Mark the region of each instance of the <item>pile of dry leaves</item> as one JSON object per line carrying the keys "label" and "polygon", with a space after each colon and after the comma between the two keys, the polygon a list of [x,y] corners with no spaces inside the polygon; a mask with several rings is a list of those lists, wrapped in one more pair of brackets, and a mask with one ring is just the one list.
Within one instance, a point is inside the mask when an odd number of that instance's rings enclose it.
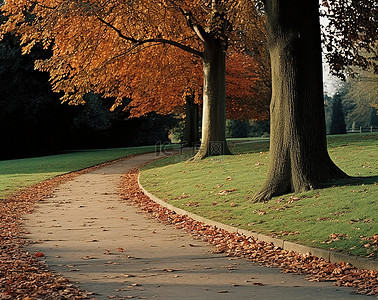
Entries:
{"label": "pile of dry leaves", "polygon": [[71,180],[78,175],[92,171],[102,166],[116,162],[114,161],[93,167],[59,176],[45,181],[22,191],[6,199],[1,199],[0,214],[0,299],[88,299],[90,293],[80,290],[72,284],[66,279],[47,270],[45,266],[37,261],[36,257],[28,253],[24,248],[28,242],[25,235],[28,234],[22,228],[21,223],[24,215],[32,212],[35,204],[42,199],[50,195],[56,186],[64,182]]}
{"label": "pile of dry leaves", "polygon": [[149,214],[167,224],[171,224],[178,228],[185,230],[195,237],[203,240],[216,247],[216,252],[224,252],[229,255],[243,257],[251,261],[260,263],[269,267],[277,267],[286,273],[305,274],[307,279],[311,281],[334,281],[336,286],[344,286],[356,288],[358,293],[369,295],[378,295],[378,272],[370,270],[363,270],[357,269],[348,264],[342,263],[331,263],[321,258],[318,258],[308,254],[299,254],[295,252],[283,250],[265,242],[256,240],[237,233],[231,233],[221,229],[196,221],[189,217],[184,215],[180,215],[154,202],[141,191],[137,183],[138,170],[134,170],[124,175],[122,181],[122,197],[132,202]]}

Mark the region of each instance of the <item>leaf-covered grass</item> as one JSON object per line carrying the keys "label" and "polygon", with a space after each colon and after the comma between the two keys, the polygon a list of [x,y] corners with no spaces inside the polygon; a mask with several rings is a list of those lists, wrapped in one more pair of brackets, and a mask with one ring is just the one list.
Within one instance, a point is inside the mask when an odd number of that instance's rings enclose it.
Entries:
{"label": "leaf-covered grass", "polygon": [[336,250],[355,255],[377,257],[377,242],[369,239],[378,233],[377,221],[378,217],[377,203],[378,181],[377,155],[378,151],[378,134],[354,134],[329,137],[329,151],[332,158],[347,174],[361,177],[348,180],[333,182],[333,187],[314,190],[297,195],[290,194],[274,198],[266,203],[251,203],[251,198],[262,185],[267,170],[269,142],[256,142],[237,144],[231,150],[237,155],[208,158],[198,163],[186,162],[187,155],[176,156],[154,162],[144,167],[141,176],[141,182],[146,189],[163,199],[176,206],[217,221],[311,246]]}
{"label": "leaf-covered grass", "polygon": [[[0,199],[4,199],[12,193],[52,177],[62,174],[86,168],[94,165],[131,155],[156,151],[156,146],[145,146],[143,147],[118,148],[110,149],[88,150],[64,154],[39,157],[22,159],[6,160],[0,161]],[[173,147],[177,147],[176,145],[164,146],[168,149]]]}

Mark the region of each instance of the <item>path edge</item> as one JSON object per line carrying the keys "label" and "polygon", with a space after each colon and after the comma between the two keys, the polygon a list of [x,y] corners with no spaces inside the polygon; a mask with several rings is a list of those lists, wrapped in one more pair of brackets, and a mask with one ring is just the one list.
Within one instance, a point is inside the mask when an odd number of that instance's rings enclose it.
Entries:
{"label": "path edge", "polygon": [[140,181],[140,171],[138,171],[138,185],[142,192],[152,200],[160,205],[177,213],[178,214],[185,215],[197,221],[202,222],[205,224],[217,227],[230,232],[235,232],[243,235],[247,237],[253,237],[254,239],[266,242],[271,243],[275,246],[288,251],[293,251],[301,254],[305,254],[309,253],[314,256],[321,258],[323,258],[332,263],[336,263],[343,262],[348,263],[359,269],[371,270],[378,271],[378,261],[376,260],[357,257],[319,248],[311,247],[280,239],[271,237],[267,235],[262,234],[228,225],[202,217],[198,215],[172,205],[157,197],[146,190],[142,185]]}

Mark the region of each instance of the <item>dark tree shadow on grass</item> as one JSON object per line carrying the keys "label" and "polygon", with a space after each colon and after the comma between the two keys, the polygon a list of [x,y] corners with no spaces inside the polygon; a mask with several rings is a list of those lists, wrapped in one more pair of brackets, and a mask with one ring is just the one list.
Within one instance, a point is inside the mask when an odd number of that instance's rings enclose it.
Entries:
{"label": "dark tree shadow on grass", "polygon": [[374,175],[376,176],[356,177],[351,177],[344,179],[340,179],[332,181],[326,184],[324,184],[323,188],[338,186],[346,186],[365,185],[370,185],[374,184],[378,182],[378,175]]}

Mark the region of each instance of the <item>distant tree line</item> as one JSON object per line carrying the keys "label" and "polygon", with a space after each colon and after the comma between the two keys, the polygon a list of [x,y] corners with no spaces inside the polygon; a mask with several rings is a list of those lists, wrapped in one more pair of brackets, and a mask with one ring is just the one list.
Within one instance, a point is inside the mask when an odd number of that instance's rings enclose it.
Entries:
{"label": "distant tree line", "polygon": [[102,99],[97,95],[88,93],[86,104],[75,106],[60,103],[59,99],[60,95],[52,92],[49,80],[49,74],[34,70],[34,61],[48,57],[51,53],[38,47],[34,48],[29,55],[21,55],[21,48],[18,39],[8,34],[0,44],[0,128],[2,144],[0,151],[0,159],[5,159],[50,154],[74,149],[134,146],[152,144],[158,141],[168,141],[168,130],[175,125],[175,119],[169,116],[164,116],[153,114],[136,119],[128,119],[129,113],[123,110],[122,106],[110,113],[110,108],[114,102],[110,99]]}
{"label": "distant tree line", "polygon": [[325,95],[325,106],[327,129],[327,134],[340,134],[352,131],[359,131],[359,127],[366,128],[378,128],[378,106],[377,102],[378,96],[378,79],[372,70],[359,70],[357,76],[347,78],[338,91],[333,97]]}
{"label": "distant tree line", "polygon": [[226,125],[226,136],[229,138],[234,138],[255,137],[269,137],[270,125],[270,121],[244,120],[227,120]]}

